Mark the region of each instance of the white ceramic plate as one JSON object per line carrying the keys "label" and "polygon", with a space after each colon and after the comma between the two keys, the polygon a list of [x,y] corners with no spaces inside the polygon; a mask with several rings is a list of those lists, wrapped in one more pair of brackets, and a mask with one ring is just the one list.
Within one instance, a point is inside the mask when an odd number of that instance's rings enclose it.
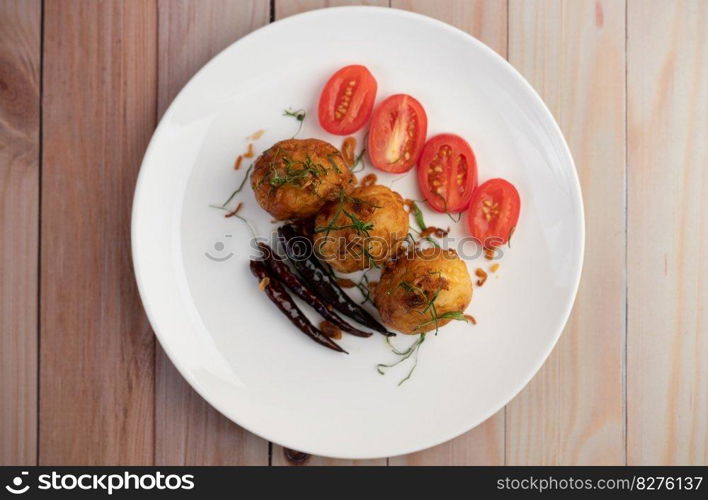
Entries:
{"label": "white ceramic plate", "polygon": [[[423,16],[386,8],[338,8],[310,12],[268,25],[230,46],[204,67],[179,94],[163,118],[145,155],[135,195],[132,230],[134,263],[142,300],[152,325],[164,349],[185,378],[214,407],[241,426],[269,440],[307,453],[344,458],[382,457],[413,452],[456,437],[493,415],[518,393],[542,365],[558,338],[571,310],[581,271],[584,231],[581,195],[573,161],[558,126],[536,93],[508,63],[480,42],[455,28]],[[404,364],[381,376],[375,364],[396,360],[379,334],[367,339],[346,336],[340,343],[351,353],[345,356],[319,346],[294,329],[258,289],[247,264],[251,251],[248,226],[208,205],[222,202],[242,179],[248,162],[237,172],[232,167],[236,156],[246,151],[249,135],[262,128],[266,132],[255,144],[255,154],[296,132],[297,122],[281,115],[286,108],[305,108],[308,114],[299,137],[318,137],[340,146],[341,139],[321,131],[316,118],[316,100],[325,81],[339,67],[356,62],[367,66],[379,81],[378,101],[393,93],[410,93],[424,103],[429,119],[428,136],[450,131],[465,137],[475,149],[481,181],[501,176],[516,184],[522,199],[521,217],[510,249],[505,249],[500,271],[478,290],[468,311],[478,319],[477,327],[454,321],[424,343],[413,378],[398,387],[411,365]],[[247,187],[242,193],[243,213],[263,236],[275,229]],[[379,174],[379,181],[412,198],[419,198],[413,170],[408,176]],[[445,216],[426,211],[428,224],[453,227],[452,237],[464,236],[465,220],[455,225]],[[490,265],[470,243],[464,247],[470,270]],[[398,336],[397,343],[402,346],[414,338]]]}

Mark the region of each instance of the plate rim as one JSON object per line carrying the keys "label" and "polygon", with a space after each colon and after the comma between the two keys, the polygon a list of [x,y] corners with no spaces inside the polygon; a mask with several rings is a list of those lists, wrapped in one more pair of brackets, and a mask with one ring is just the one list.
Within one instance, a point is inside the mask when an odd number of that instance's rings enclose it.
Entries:
{"label": "plate rim", "polygon": [[[299,13],[267,24],[249,33],[230,44],[216,54],[197,70],[174,97],[160,119],[152,134],[141,163],[135,186],[131,211],[131,254],[135,278],[142,305],[153,332],[164,352],[182,377],[199,396],[226,418],[245,430],[267,441],[313,455],[346,460],[366,460],[399,456],[422,451],[455,439],[486,421],[515,399],[540,370],[557,344],[566,327],[576,301],[584,265],[586,231],[584,201],[577,168],[567,141],[558,123],[537,91],[510,62],[471,34],[440,20],[418,13],[391,7],[369,6],[340,6],[321,8]],[[577,194],[579,231],[577,270],[571,296],[562,315],[552,341],[548,343],[527,376],[520,382],[507,400],[486,413],[484,417],[445,434],[447,436],[390,453],[367,456],[338,452],[315,446],[311,448],[280,438],[273,440],[265,430],[257,430],[241,422],[237,415],[233,415],[206,393],[169,346],[168,336],[160,332],[159,321],[149,307],[148,288],[142,277],[137,234],[138,222],[141,216],[139,209],[144,195],[145,184],[144,179],[159,136],[181,97],[208,68],[235,47],[256,34],[262,34],[284,24],[299,22],[301,18],[321,16],[333,12],[345,12],[351,10],[369,10],[373,15],[384,14],[421,21],[465,38],[508,70],[515,80],[529,92],[537,102],[539,109],[560,139],[562,150],[570,164],[573,180]]]}

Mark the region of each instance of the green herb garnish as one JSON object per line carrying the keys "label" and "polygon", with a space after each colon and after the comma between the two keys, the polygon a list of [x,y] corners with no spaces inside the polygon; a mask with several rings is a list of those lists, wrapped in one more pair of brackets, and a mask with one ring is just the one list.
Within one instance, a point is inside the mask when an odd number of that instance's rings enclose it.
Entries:
{"label": "green herb garnish", "polygon": [[451,220],[455,223],[457,223],[461,220],[462,214],[462,212],[459,212],[456,219],[450,212],[446,212],[446,213]]}
{"label": "green herb garnish", "polygon": [[[417,295],[424,306],[419,313],[423,315],[430,313],[430,319],[422,322],[415,327],[416,330],[433,323],[435,324],[435,334],[437,335],[440,320],[451,319],[468,322],[468,318],[461,312],[457,311],[450,311],[438,315],[435,302],[443,288],[442,284],[435,290],[429,298],[428,295],[424,289],[408,282],[402,281],[397,285],[407,293]],[[420,334],[419,338],[405,350],[400,350],[391,344],[390,339],[387,337],[385,341],[395,355],[401,356],[399,360],[390,364],[377,364],[377,370],[379,374],[385,374],[387,369],[395,366],[410,358],[415,352],[415,358],[414,363],[407,375],[399,382],[399,386],[410,379],[417,365],[420,346],[425,340],[427,332]],[[439,271],[429,273],[441,275]],[[387,294],[393,293],[393,290],[388,290]]]}
{"label": "green herb garnish", "polygon": [[437,322],[441,320],[448,319],[458,320],[460,321],[469,322],[468,318],[461,312],[457,311],[450,311],[445,313],[438,315],[437,314],[435,318],[417,325],[416,328],[420,328],[431,323],[436,322],[436,330],[437,328]]}
{"label": "green herb garnish", "polygon": [[[327,225],[315,227],[314,233],[324,232],[328,235],[330,231],[334,230],[353,229],[358,233],[363,234],[368,237],[370,232],[374,227],[373,223],[361,220],[358,216],[344,209],[344,202],[348,200],[356,203],[367,204],[375,208],[380,208],[380,207],[361,199],[352,197],[347,195],[342,188],[340,188],[338,205],[334,214],[330,219]],[[351,223],[337,226],[336,222],[342,213],[350,219]]]}
{"label": "green herb garnish", "polygon": [[[344,200],[349,199],[363,203],[367,202],[353,198],[347,196],[341,188],[340,193],[338,206],[333,216],[325,226],[319,226],[314,228],[315,233],[325,232],[327,237],[331,231],[353,229],[357,234],[361,234],[365,238],[370,238],[370,232],[375,227],[373,223],[360,219],[356,214],[344,209]],[[357,257],[364,255],[367,259],[369,267],[380,268],[375,259],[370,253],[368,240],[362,240],[362,253],[354,255]],[[350,224],[337,224],[336,222],[339,218],[342,213],[350,220]]]}
{"label": "green herb garnish", "polygon": [[427,228],[422,212],[418,206],[415,202],[411,200],[410,207],[411,205],[411,211],[417,224],[421,231],[425,231]]}
{"label": "green herb garnish", "polygon": [[[438,314],[435,303],[439,295],[443,288],[442,284],[429,296],[421,287],[413,285],[404,281],[399,283],[399,287],[403,289],[408,293],[417,295],[423,300],[425,305],[420,312],[421,315],[430,314],[430,319],[420,323],[413,329],[418,330],[432,323],[435,323],[435,335],[437,335],[439,328],[439,321],[446,319],[453,319],[467,322],[468,320],[461,311],[450,311],[442,314]],[[429,274],[437,274],[441,278],[441,274],[438,270]]]}
{"label": "green herb garnish", "polygon": [[283,111],[283,116],[287,116],[295,118],[299,122],[299,126],[297,130],[293,136],[294,139],[297,135],[301,130],[304,120],[306,116],[306,113],[304,109],[292,110],[289,108]]}
{"label": "green herb garnish", "polygon": [[228,204],[237,194],[241,192],[244,187],[254,165],[250,165],[245,174],[244,178],[239,186],[229,197],[221,206],[221,208],[225,208]]}
{"label": "green herb garnish", "polygon": [[[309,156],[303,161],[295,161],[285,156],[280,157],[284,164],[284,168],[278,168],[276,164],[281,150],[277,151],[274,159],[270,165],[270,172],[267,177],[267,181],[273,190],[288,184],[297,184],[307,177],[312,177],[315,184],[319,181],[319,177],[326,175],[326,168],[320,164],[313,162]],[[262,182],[266,179],[264,175]]]}
{"label": "green herb garnish", "polygon": [[253,237],[253,238],[257,238],[257,232],[252,224],[249,220],[242,216],[237,213],[233,213],[232,211],[227,208],[223,206],[213,205],[209,205],[209,207],[229,212],[230,216],[235,217],[239,219],[245,223],[249,229]]}
{"label": "green herb garnish", "polygon": [[[410,213],[413,214],[416,223],[420,229],[420,232],[416,231],[419,235],[428,228],[424,220],[423,214],[415,201],[409,199],[410,203]],[[424,238],[437,248],[441,248],[438,242],[434,240],[430,235]]]}
{"label": "green herb garnish", "polygon": [[448,210],[447,202],[445,198],[439,193],[435,192],[434,194],[438,196],[442,200],[443,204],[444,212],[454,223],[456,223],[460,221],[462,216],[462,212],[459,212],[457,218],[454,217]]}
{"label": "green herb garnish", "polygon": [[343,213],[351,220],[351,224],[348,226],[342,226],[338,229],[343,229],[349,227],[353,228],[357,233],[361,233],[368,237],[370,235],[369,231],[373,229],[374,225],[373,223],[364,221],[360,219],[354,214],[346,210],[343,210]]}
{"label": "green herb garnish", "polygon": [[[350,171],[353,173],[357,173],[363,170],[365,167],[362,161],[364,155],[366,151],[366,150],[364,147],[356,158],[354,164],[350,167]],[[357,166],[361,163],[361,168],[357,170]]]}
{"label": "green herb garnish", "polygon": [[356,286],[364,297],[362,302],[359,303],[364,305],[367,301],[373,304],[373,302],[370,297],[369,282],[367,274],[368,270],[362,274],[360,280],[356,284]]}
{"label": "green herb garnish", "polygon": [[356,253],[354,257],[361,257],[362,255],[366,257],[368,262],[369,268],[380,268],[380,265],[378,264],[368,248],[369,244],[369,240],[365,242],[362,242],[362,253]]}
{"label": "green herb garnish", "polygon": [[330,231],[334,229],[334,222],[338,219],[340,214],[342,213],[344,201],[346,197],[344,189],[340,187],[339,196],[339,200],[336,211],[326,226],[315,227],[314,230],[315,233],[320,232],[326,232],[326,236],[328,236]]}
{"label": "green herb garnish", "polygon": [[327,159],[335,172],[338,174],[342,173],[339,167],[334,159],[334,155],[331,154],[327,156]]}
{"label": "green herb garnish", "polygon": [[405,350],[401,351],[391,344],[389,336],[384,338],[386,343],[394,354],[400,356],[400,359],[393,363],[389,364],[385,364],[381,363],[377,365],[377,372],[382,375],[386,374],[386,369],[394,367],[403,362],[415,354],[414,363],[407,375],[403,379],[399,381],[398,386],[402,385],[405,382],[410,379],[417,365],[419,348],[425,340],[426,334],[420,334],[419,338]]}

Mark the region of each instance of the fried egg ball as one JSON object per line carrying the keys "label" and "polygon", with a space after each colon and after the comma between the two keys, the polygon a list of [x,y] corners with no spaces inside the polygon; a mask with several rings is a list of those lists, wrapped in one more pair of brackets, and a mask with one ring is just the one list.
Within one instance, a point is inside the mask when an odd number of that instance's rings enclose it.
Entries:
{"label": "fried egg ball", "polygon": [[320,257],[328,263],[337,271],[347,273],[382,265],[394,255],[408,234],[409,224],[409,216],[405,210],[402,197],[397,193],[384,186],[378,185],[367,185],[357,187],[349,194],[327,204],[315,220],[314,237],[314,247]]}
{"label": "fried egg ball", "polygon": [[326,142],[316,139],[288,139],[277,143],[267,150],[256,160],[251,180],[251,187],[260,206],[278,220],[307,218],[317,214],[327,202],[338,198],[341,191],[348,192],[354,187],[355,180],[337,148]]}
{"label": "fried egg ball", "polygon": [[384,323],[394,329],[406,334],[418,334],[434,330],[445,325],[455,318],[448,317],[456,312],[462,314],[471,302],[472,296],[472,283],[467,267],[454,250],[446,250],[431,247],[404,253],[386,266],[374,291],[374,302]]}

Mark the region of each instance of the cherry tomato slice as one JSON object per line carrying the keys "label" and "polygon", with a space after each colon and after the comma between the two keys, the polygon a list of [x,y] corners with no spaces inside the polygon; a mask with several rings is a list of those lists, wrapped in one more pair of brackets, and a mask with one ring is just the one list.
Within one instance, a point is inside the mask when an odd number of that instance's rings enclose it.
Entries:
{"label": "cherry tomato slice", "polygon": [[386,172],[399,173],[410,170],[415,164],[423,147],[427,132],[427,116],[421,104],[412,96],[404,94],[398,94],[389,97],[380,104],[374,112],[370,126],[368,141],[368,154],[373,166]]}
{"label": "cherry tomato slice", "polygon": [[496,178],[485,182],[474,191],[468,213],[468,223],[471,234],[477,240],[486,248],[492,248],[500,246],[508,242],[517,224],[520,210],[520,197],[515,187],[504,179]]}
{"label": "cherry tomato slice", "polygon": [[461,212],[467,208],[477,183],[477,173],[476,160],[471,147],[463,138],[453,134],[441,134],[432,138],[425,144],[418,163],[418,179],[419,187],[431,208],[439,212]]}
{"label": "cherry tomato slice", "polygon": [[374,104],[377,90],[377,81],[365,66],[359,65],[351,65],[342,68],[332,75],[326,84],[320,97],[318,109],[318,116],[322,128],[328,132],[339,135],[349,135],[360,129],[368,120]]}

